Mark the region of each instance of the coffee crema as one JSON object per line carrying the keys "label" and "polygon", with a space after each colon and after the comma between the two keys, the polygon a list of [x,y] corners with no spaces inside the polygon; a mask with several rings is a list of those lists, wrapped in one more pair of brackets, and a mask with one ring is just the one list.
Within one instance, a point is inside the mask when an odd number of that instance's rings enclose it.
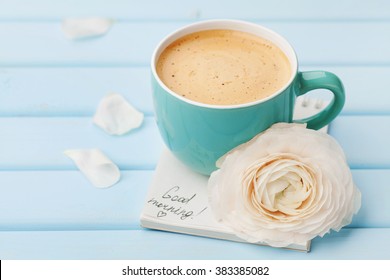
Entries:
{"label": "coffee crema", "polygon": [[158,75],[164,84],[175,93],[191,100],[206,104],[217,105],[234,105],[248,103],[268,97],[285,86],[291,76],[291,66],[285,54],[274,44],[267,40],[249,33],[238,31],[217,29],[219,30],[206,30],[192,33],[180,38],[169,45],[161,54],[158,59],[156,69]]}

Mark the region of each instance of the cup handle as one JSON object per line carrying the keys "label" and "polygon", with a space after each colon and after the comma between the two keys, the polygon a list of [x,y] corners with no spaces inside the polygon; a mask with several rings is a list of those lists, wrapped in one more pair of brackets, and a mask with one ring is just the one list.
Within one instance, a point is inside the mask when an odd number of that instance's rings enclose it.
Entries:
{"label": "cup handle", "polygon": [[320,129],[328,124],[339,114],[343,107],[345,102],[345,94],[343,85],[340,79],[334,74],[329,72],[323,71],[308,71],[298,73],[298,78],[299,90],[297,96],[303,95],[312,90],[319,89],[328,89],[333,93],[334,97],[328,106],[324,109],[318,113],[305,119],[293,120],[293,122],[302,123],[307,123],[307,127],[311,129]]}

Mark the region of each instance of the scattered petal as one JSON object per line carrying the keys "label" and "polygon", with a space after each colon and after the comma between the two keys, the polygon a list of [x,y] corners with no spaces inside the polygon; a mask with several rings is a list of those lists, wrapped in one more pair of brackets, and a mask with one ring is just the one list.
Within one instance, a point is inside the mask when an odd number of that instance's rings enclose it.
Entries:
{"label": "scattered petal", "polygon": [[100,36],[104,35],[110,28],[112,24],[112,20],[103,18],[71,18],[63,20],[62,27],[64,33],[67,38],[71,40],[75,40],[85,38]]}
{"label": "scattered petal", "polygon": [[102,99],[93,118],[93,122],[104,130],[109,134],[114,135],[122,135],[128,132],[133,129],[138,128],[142,123],[144,118],[143,113],[139,112],[124,99],[121,95],[114,93],[108,95]]}
{"label": "scattered petal", "polygon": [[74,149],[64,151],[64,154],[73,160],[78,168],[93,185],[98,188],[106,188],[111,186],[118,182],[120,178],[120,172],[117,166],[105,155],[101,151],[97,149]]}

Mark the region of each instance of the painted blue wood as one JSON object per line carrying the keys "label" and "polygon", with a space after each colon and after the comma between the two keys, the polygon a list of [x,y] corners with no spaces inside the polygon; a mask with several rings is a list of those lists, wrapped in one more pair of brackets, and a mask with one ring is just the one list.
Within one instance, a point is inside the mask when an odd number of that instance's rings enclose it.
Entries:
{"label": "painted blue wood", "polygon": [[[108,135],[99,128],[92,124],[92,120],[88,117],[78,118],[65,118],[0,118],[0,170],[37,170],[41,169],[48,170],[56,169],[75,170],[75,165],[61,153],[65,150],[73,148],[98,148],[104,151],[121,169],[153,169],[156,164],[163,144],[153,117],[147,117],[142,127],[122,137],[113,137]],[[352,168],[390,168],[390,148],[388,144],[390,140],[390,116],[340,116],[334,120],[330,126],[330,134],[336,138],[344,149],[349,163]]]}
{"label": "painted blue wood", "polygon": [[[154,171],[122,171],[120,183],[108,189],[96,189],[77,171],[0,171],[0,231],[23,230],[82,230],[125,229],[139,229],[139,218]],[[390,176],[390,170],[353,170],[354,181],[362,193],[362,208],[349,227],[390,227],[390,196],[383,194],[388,194],[390,190],[388,183]],[[373,191],[373,182],[375,182],[375,191]]]}
{"label": "painted blue wood", "polygon": [[354,182],[360,190],[362,195],[362,203],[361,208],[353,220],[349,227],[367,227],[376,228],[383,227],[390,228],[390,209],[387,210],[387,207],[390,207],[390,187],[389,183],[390,175],[390,169],[385,169],[381,170],[352,170],[353,178]]}
{"label": "painted blue wood", "polygon": [[162,146],[162,141],[158,132],[154,119],[146,117],[141,127],[123,136],[117,137],[109,135],[93,124],[91,118],[0,118],[0,170],[16,170],[21,169],[30,170],[77,169],[72,161],[67,157],[63,155],[63,150],[70,149],[99,148],[114,162],[122,169],[149,169],[154,168],[160,154]]}
{"label": "painted blue wood", "polygon": [[[129,68],[125,67],[79,68],[0,68],[0,116],[73,116],[92,116],[100,99],[109,92],[117,92],[123,95],[138,109],[149,115],[153,114],[150,80],[150,72],[149,67],[137,67]],[[301,67],[301,70],[316,70],[320,69],[334,72],[343,80],[347,96],[346,103],[342,114],[390,114],[390,100],[387,88],[387,81],[390,74],[390,67],[334,67],[314,66],[312,67]],[[328,97],[322,93],[322,97]]]}
{"label": "painted blue wood", "polygon": [[329,133],[335,137],[343,148],[350,166],[354,168],[381,168],[390,168],[390,163],[389,159],[390,151],[390,116],[343,116],[338,118],[330,126]]}
{"label": "painted blue wood", "polygon": [[62,31],[60,22],[2,22],[0,25],[0,38],[8,38],[0,43],[0,65],[25,65],[32,66],[52,65],[59,66],[63,65],[72,66],[91,65],[89,66],[110,65],[148,65],[154,47],[166,34],[183,25],[183,22],[154,23],[156,22],[132,23],[116,23],[105,36],[88,40],[70,41],[65,38]]}
{"label": "painted blue wood", "polygon": [[[117,22],[105,36],[88,40],[74,41],[67,41],[62,33],[60,22],[0,22],[0,38],[4,38],[0,45],[0,66],[74,66],[120,66],[149,65],[150,58],[155,45],[166,35],[191,21],[157,22],[146,21],[148,22]],[[390,65],[390,22],[310,22],[263,22],[265,25],[285,36],[295,48],[302,65]]]}
{"label": "painted blue wood", "polygon": [[389,237],[390,229],[373,229],[342,229],[339,233],[333,232],[322,238],[318,238],[313,241],[311,253],[307,253],[220,240],[147,230],[93,231],[36,231],[0,232],[0,259],[125,259],[233,259],[300,259],[304,260],[327,259],[390,259],[390,241]]}
{"label": "painted blue wood", "polygon": [[152,104],[149,68],[142,68],[4,68],[0,69],[0,116],[69,116],[73,117],[78,116],[91,116],[94,114],[98,104],[105,95],[111,92],[116,92],[122,95],[135,107],[139,110],[149,115],[152,114]]}
{"label": "painted blue wood", "polygon": [[0,230],[79,230],[102,229],[139,229],[139,219],[146,195],[147,189],[151,179],[152,171],[121,171],[121,179],[119,183],[109,189],[96,189],[79,171],[28,171],[20,172],[10,171],[0,173]]}
{"label": "painted blue wood", "polygon": [[[341,115],[390,115],[390,98],[387,90],[388,84],[387,80],[390,75],[390,67],[328,67],[320,66],[308,67],[302,66],[301,70],[325,70],[330,71],[338,75],[343,82],[345,88],[346,98],[346,102]],[[320,97],[326,98],[325,94]],[[328,97],[332,96],[328,92]]]}
{"label": "painted blue wood", "polygon": [[296,0],[289,6],[282,0],[264,1],[252,0],[241,0],[238,7],[236,0],[217,1],[213,0],[182,1],[168,0],[161,1],[153,0],[133,1],[119,0],[111,0],[109,5],[104,1],[85,0],[81,2],[76,0],[70,0],[64,1],[36,0],[32,2],[27,0],[1,0],[0,5],[0,19],[27,19],[48,20],[59,19],[70,16],[105,16],[123,20],[142,20],[147,19],[154,20],[204,18],[211,18],[220,17],[227,18],[234,17],[238,18],[296,20],[308,19],[312,20],[381,19],[388,19],[390,15],[390,7],[388,1],[382,0],[357,2],[352,0],[337,1],[334,5],[326,1],[316,2],[309,0]]}

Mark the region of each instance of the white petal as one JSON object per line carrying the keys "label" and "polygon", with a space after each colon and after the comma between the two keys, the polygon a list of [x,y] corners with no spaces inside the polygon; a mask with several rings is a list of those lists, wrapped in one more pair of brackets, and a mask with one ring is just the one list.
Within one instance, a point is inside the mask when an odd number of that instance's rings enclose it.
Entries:
{"label": "white petal", "polygon": [[109,134],[114,135],[122,135],[128,132],[133,129],[137,128],[143,123],[144,114],[138,111],[124,99],[121,95],[114,93],[108,95],[102,99],[93,118],[93,122],[104,130]]}
{"label": "white petal", "polygon": [[78,168],[95,187],[100,188],[106,188],[111,186],[118,182],[120,178],[120,172],[117,166],[106,156],[98,149],[82,149],[76,150],[68,150],[64,151],[64,154],[73,160]]}
{"label": "white petal", "polygon": [[100,36],[105,34],[110,28],[112,24],[112,20],[103,18],[71,18],[63,20],[62,29],[64,33],[67,38],[73,40],[92,37]]}

